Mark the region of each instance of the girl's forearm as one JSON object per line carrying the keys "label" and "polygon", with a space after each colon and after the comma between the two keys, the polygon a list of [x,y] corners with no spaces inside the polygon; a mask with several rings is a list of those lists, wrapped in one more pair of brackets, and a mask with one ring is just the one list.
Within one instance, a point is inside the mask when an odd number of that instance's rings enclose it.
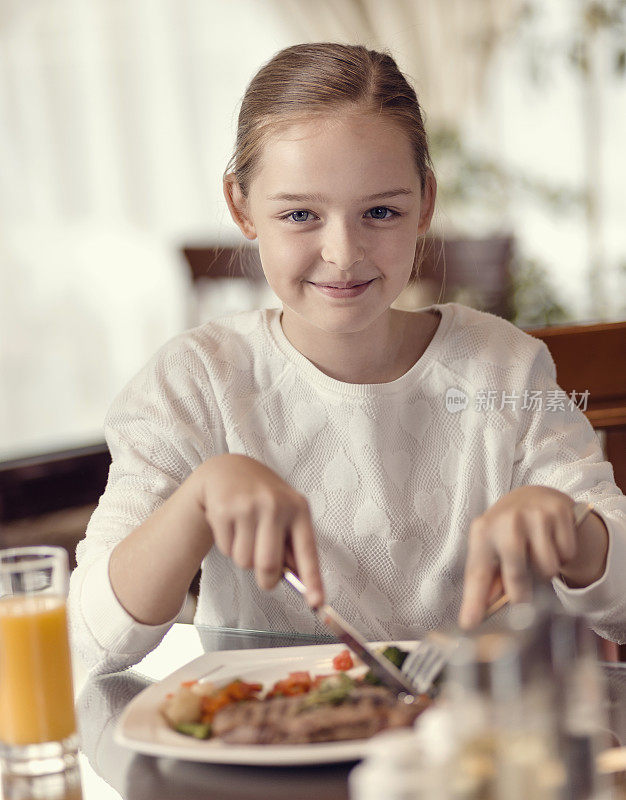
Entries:
{"label": "girl's forearm", "polygon": [[109,576],[113,590],[121,604],[139,622],[150,625],[162,624],[173,618],[181,608],[190,584],[212,542],[210,530],[196,496],[192,476],[155,512],[141,525],[116,546],[111,555],[109,566]]}
{"label": "girl's forearm", "polygon": [[604,522],[598,514],[591,512],[580,525],[577,532],[578,546],[576,556],[561,568],[561,575],[569,587],[574,588],[586,587],[600,578],[605,572],[608,550],[608,531]]}

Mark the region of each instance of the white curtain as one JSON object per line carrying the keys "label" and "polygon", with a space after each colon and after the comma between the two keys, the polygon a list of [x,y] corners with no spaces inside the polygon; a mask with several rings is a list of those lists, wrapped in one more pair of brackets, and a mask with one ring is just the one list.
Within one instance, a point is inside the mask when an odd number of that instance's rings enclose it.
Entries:
{"label": "white curtain", "polygon": [[215,67],[227,53],[224,34],[228,21],[219,15],[218,3],[186,0],[32,0],[10,3],[4,2],[0,45],[0,172],[6,177],[0,186],[1,221],[7,224],[17,219],[71,219],[92,217],[114,223],[130,224],[169,236],[189,236],[218,226],[214,185],[230,143],[230,133],[214,110],[224,90],[232,106],[232,86],[237,84],[237,70],[231,66],[221,75]]}
{"label": "white curtain", "polygon": [[175,0],[0,0],[0,173],[0,216],[5,224],[17,219],[94,217],[145,228],[171,237],[218,236],[227,242],[237,237],[216,189],[233,141],[235,104],[255,69],[281,47],[297,41],[336,40],[390,48],[416,85],[431,125],[458,121],[478,106],[490,55],[521,0],[321,0],[304,5],[298,0]]}
{"label": "white curtain", "polygon": [[458,124],[463,116],[474,111],[481,105],[484,83],[491,57],[503,34],[519,12],[521,0],[383,0],[316,0],[313,14],[305,13],[300,0],[274,0],[271,4],[278,24],[282,24],[293,36],[295,41],[329,40],[363,44],[374,49],[391,49],[401,69],[412,79],[431,125]]}
{"label": "white curtain", "polygon": [[[229,218],[221,192],[221,176],[234,139],[234,109],[253,71],[278,48],[291,43],[268,29],[263,4],[250,0],[234,3],[199,0],[0,0],[0,369],[0,459],[100,440],[105,413],[114,396],[161,344],[181,330],[235,304],[235,287],[243,308],[251,304],[250,291],[229,284],[211,295],[198,315],[197,296],[191,297],[187,268],[179,252],[180,245],[198,241],[226,245],[241,237]],[[247,41],[241,57],[237,57],[237,33]]]}

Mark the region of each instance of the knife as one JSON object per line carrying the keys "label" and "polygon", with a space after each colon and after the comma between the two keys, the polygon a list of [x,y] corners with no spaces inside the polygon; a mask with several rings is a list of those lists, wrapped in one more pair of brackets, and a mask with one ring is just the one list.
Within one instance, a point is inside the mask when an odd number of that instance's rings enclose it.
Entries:
{"label": "knife", "polygon": [[[398,668],[383,656],[372,650],[365,639],[344,619],[331,606],[324,604],[312,610],[331,632],[357,656],[387,688],[391,689],[402,701],[408,704],[412,703],[418,694],[416,688],[402,673]],[[297,593],[304,597],[307,589],[297,576],[289,569],[283,569],[283,578]]]}

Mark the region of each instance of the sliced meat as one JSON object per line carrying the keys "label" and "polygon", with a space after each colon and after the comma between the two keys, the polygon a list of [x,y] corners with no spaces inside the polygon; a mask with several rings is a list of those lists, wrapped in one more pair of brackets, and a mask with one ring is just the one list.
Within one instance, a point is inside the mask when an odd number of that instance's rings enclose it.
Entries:
{"label": "sliced meat", "polygon": [[212,734],[228,742],[242,744],[257,744],[274,743],[275,731],[279,730],[284,719],[292,716],[301,705],[301,697],[276,697],[271,699],[258,701],[246,701],[229,705],[218,711],[212,721]]}
{"label": "sliced meat", "polygon": [[228,706],[218,712],[213,721],[213,734],[230,743],[237,744],[265,744],[308,743],[368,738],[378,732],[387,728],[410,726],[428,703],[418,700],[408,705],[398,701],[390,691],[382,687],[367,686],[355,688],[341,704],[306,707],[303,703],[304,697],[274,698],[268,700],[244,702]]}

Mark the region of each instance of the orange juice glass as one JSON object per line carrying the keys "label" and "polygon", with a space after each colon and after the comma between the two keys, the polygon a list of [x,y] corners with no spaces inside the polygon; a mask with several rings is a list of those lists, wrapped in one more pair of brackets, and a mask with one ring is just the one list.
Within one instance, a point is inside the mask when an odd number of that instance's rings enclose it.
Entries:
{"label": "orange juice glass", "polygon": [[66,605],[69,572],[67,554],[63,548],[42,546],[0,550],[0,759],[3,772],[25,775],[37,775],[70,768],[76,763],[77,741]]}

